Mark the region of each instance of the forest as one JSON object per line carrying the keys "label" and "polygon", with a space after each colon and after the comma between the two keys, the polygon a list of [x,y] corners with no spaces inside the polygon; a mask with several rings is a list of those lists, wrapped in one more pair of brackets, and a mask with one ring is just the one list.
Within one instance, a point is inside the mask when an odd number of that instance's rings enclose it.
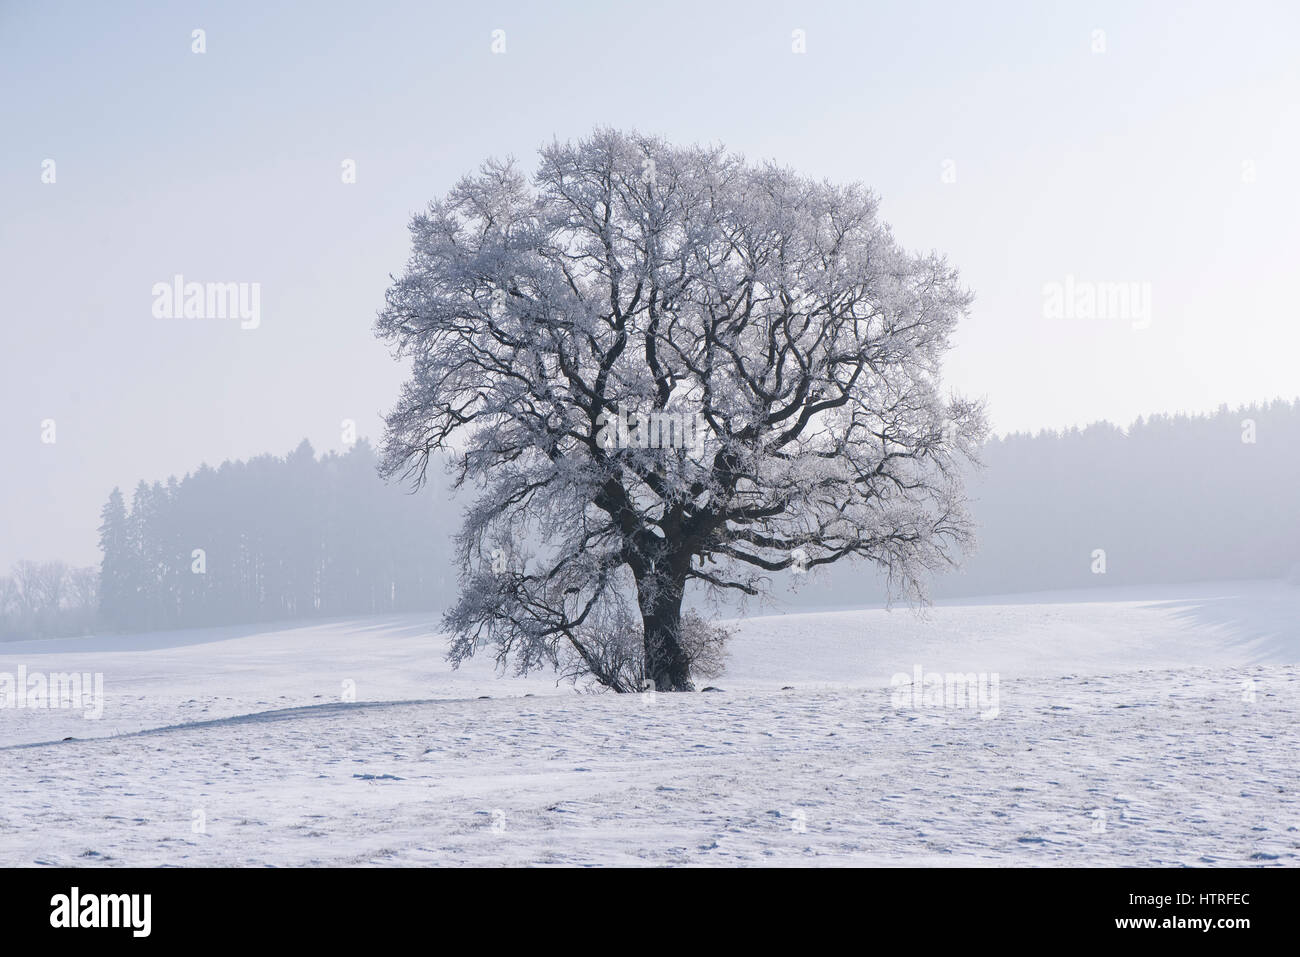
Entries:
{"label": "forest", "polygon": [[102,557],[99,569],[70,569],[61,562],[20,562],[12,575],[0,579],[0,639],[58,636],[96,631],[131,632],[301,618],[433,610],[443,606],[453,593],[455,577],[445,563],[453,518],[429,485],[416,494],[377,478],[375,450],[363,439],[345,453],[316,454],[306,440],[283,458],[272,455],[202,467],[180,479],[138,483],[129,498],[114,488],[100,512],[99,541]]}
{"label": "forest", "polygon": [[[61,562],[20,562],[0,580],[0,640],[394,612],[439,612],[454,603],[459,575],[451,553],[466,495],[452,499],[440,468],[429,469],[430,483],[418,492],[378,478],[376,451],[363,439],[346,452],[317,455],[306,441],[283,457],[264,455],[134,487],[129,499],[115,488],[100,512],[101,567],[71,568]],[[934,579],[934,598],[1216,579],[1290,578],[1300,584],[1300,402],[1277,401],[1202,415],[1163,415],[1140,419],[1125,429],[1103,422],[1079,429],[1002,436],[988,441],[980,452],[983,465],[967,478],[978,546],[961,568]],[[860,564],[840,563],[802,575],[774,574],[776,608],[846,607],[885,599],[885,584]],[[727,604],[718,613],[732,614],[742,608]]]}

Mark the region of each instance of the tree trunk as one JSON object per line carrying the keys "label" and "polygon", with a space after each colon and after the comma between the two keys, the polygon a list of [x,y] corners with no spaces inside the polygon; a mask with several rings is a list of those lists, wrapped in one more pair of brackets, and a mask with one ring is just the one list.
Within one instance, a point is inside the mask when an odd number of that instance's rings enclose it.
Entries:
{"label": "tree trunk", "polygon": [[654,683],[646,687],[658,691],[693,691],[694,687],[690,679],[689,662],[679,635],[684,582],[668,580],[665,576],[651,574],[646,580],[638,582],[639,604],[643,619],[645,679]]}

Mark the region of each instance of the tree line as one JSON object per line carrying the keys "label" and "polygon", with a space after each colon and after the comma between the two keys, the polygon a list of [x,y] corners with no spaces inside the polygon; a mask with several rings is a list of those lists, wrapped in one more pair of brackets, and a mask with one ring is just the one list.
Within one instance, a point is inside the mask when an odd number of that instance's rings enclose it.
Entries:
{"label": "tree line", "polygon": [[440,607],[454,590],[455,579],[446,566],[448,518],[429,488],[414,496],[377,478],[375,452],[364,439],[342,454],[333,452],[317,457],[306,440],[284,458],[269,455],[202,468],[180,480],[137,484],[128,506],[120,490],[115,488],[101,512],[100,624],[112,631],[138,631],[269,620],[430,610]]}
{"label": "tree line", "polygon": [[[1125,429],[1104,421],[1081,428],[1012,434],[987,441],[979,454],[984,465],[966,483],[976,527],[976,550],[960,570],[938,577],[931,590],[935,598],[1128,585],[1239,579],[1300,579],[1300,401],[1278,400],[1198,415],[1176,414],[1141,417]],[[803,607],[858,603],[883,596],[883,590],[866,569],[835,569],[808,576],[797,590],[779,589],[780,597]]]}
{"label": "tree line", "polygon": [[[375,451],[366,443],[317,457],[305,441],[293,453],[203,467],[180,480],[137,484],[130,502],[115,488],[101,514],[101,568],[72,568],[62,562],[20,562],[0,582],[0,640],[208,625],[300,617],[440,610],[455,603],[458,578],[450,541],[460,516],[435,468],[425,489],[414,495],[377,477]],[[1125,430],[1104,422],[1081,429],[1009,435],[987,441],[969,486],[977,529],[977,551],[962,570],[939,577],[932,588],[936,597],[1216,579],[1300,577],[1300,402],[1278,401],[1201,415],[1160,415],[1138,420]],[[883,597],[883,587],[863,568],[851,566],[778,577],[777,599],[793,607],[861,604]],[[1104,572],[1094,555],[1104,551]]]}
{"label": "tree line", "polygon": [[306,440],[285,456],[266,455],[201,468],[179,479],[138,483],[129,497],[115,487],[100,512],[99,545],[102,555],[100,567],[71,568],[63,562],[18,562],[10,576],[0,576],[0,640],[59,637],[100,632],[134,632],[285,619],[437,610],[454,599],[456,576],[447,561],[453,525],[437,475],[417,494],[378,478],[376,453],[364,439],[345,452],[317,456]]}
{"label": "tree line", "polygon": [[10,575],[0,577],[0,641],[89,633],[96,627],[99,611],[98,590],[99,570],[92,566],[74,568],[61,561],[36,562],[24,560],[15,565]]}

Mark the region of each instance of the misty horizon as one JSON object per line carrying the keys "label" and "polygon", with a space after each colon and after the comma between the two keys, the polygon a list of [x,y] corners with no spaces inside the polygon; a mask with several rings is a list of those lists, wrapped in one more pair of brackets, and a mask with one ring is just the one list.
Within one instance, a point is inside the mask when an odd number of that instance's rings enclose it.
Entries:
{"label": "misty horizon", "polygon": [[[505,54],[493,54],[491,18],[404,2],[375,13],[374,32],[358,37],[323,5],[311,17],[235,4],[219,10],[154,9],[145,17],[92,6],[73,18],[30,4],[0,10],[0,122],[15,145],[0,160],[7,209],[0,226],[0,282],[9,294],[8,347],[0,356],[1,498],[23,505],[0,514],[0,569],[20,559],[93,561],[92,513],[111,487],[292,447],[306,435],[317,449],[339,448],[340,420],[377,441],[401,373],[370,331],[389,276],[404,259],[406,220],[487,156],[514,156],[532,170],[538,143],[572,138],[611,120],[686,142],[712,143],[878,192],[883,214],[907,249],[943,249],[976,297],[945,364],[951,387],[986,399],[995,433],[1131,422],[1140,415],[1206,411],[1297,394],[1290,362],[1300,326],[1284,320],[1287,265],[1300,257],[1300,199],[1290,185],[1288,156],[1300,151],[1296,77],[1287,65],[1297,11],[1265,4],[1240,20],[1117,6],[1091,14],[1027,6],[992,32],[977,10],[942,10],[919,43],[913,15],[900,8],[808,10],[796,24],[778,11],[668,4],[659,17],[631,16],[636,36],[705,65],[742,59],[766,66],[773,81],[762,106],[738,104],[722,128],[675,70],[645,85],[601,42],[604,28],[579,5],[552,13],[511,9]],[[546,88],[566,81],[550,52],[585,44],[602,79],[591,99],[550,111]],[[236,284],[230,310],[215,299],[212,318],[186,318],[185,302],[158,302],[177,277],[204,288]],[[263,102],[283,66],[294,71],[293,111],[274,110]],[[869,38],[876,52],[847,83],[836,71]],[[346,82],[350,70],[389,77],[378,109],[365,83]],[[323,51],[348,50],[343,83]],[[1212,82],[1203,69],[1207,48],[1224,68]],[[443,56],[423,57],[427,37],[443,37]],[[1227,320],[1237,332],[1223,348],[1216,329]],[[204,118],[172,130],[162,116]],[[56,424],[57,444],[41,442],[47,419]],[[807,52],[791,55],[795,28]],[[897,74],[927,79],[900,87]],[[1232,132],[1206,140],[1207,126]]]}

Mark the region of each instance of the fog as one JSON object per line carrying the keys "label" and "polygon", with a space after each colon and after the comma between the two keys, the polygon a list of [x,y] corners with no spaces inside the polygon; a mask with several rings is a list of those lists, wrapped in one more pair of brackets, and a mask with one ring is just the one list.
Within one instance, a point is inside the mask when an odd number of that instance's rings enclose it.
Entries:
{"label": "fog", "polygon": [[[838,181],[861,180],[881,195],[882,213],[905,246],[946,252],[977,299],[946,363],[954,390],[987,398],[994,429],[1002,434],[1236,405],[1295,394],[1297,336],[1290,278],[1300,253],[1300,196],[1292,176],[1300,153],[1300,94],[1291,46],[1300,13],[1290,4],[1182,5],[1176,18],[1158,5],[1097,4],[1087,12],[1025,3],[993,23],[980,8],[835,3],[803,11],[772,4],[666,4],[609,13],[595,6],[548,10],[510,3],[483,14],[412,2],[383,5],[357,30],[353,5],[319,3],[310,14],[240,2],[213,8],[5,3],[0,13],[0,191],[0,283],[6,302],[0,358],[0,570],[21,560],[96,563],[98,512],[109,490],[294,447],[305,436],[319,452],[344,450],[345,423],[375,440],[404,373],[370,331],[390,276],[406,261],[408,217],[491,154],[531,159],[539,143],[583,135],[599,122],[638,127],[678,142],[715,142]],[[198,319],[158,301],[179,275],[185,283],[237,284],[233,315]],[[1053,296],[1086,283],[1138,283],[1135,314],[1068,309]],[[715,95],[732,63],[748,63],[763,92]],[[689,70],[629,60],[628,50],[666,50]],[[1130,574],[1131,560],[1115,555],[1108,575]],[[804,34],[805,53],[791,51],[794,30]],[[505,31],[504,53],[491,49],[496,29]]]}

